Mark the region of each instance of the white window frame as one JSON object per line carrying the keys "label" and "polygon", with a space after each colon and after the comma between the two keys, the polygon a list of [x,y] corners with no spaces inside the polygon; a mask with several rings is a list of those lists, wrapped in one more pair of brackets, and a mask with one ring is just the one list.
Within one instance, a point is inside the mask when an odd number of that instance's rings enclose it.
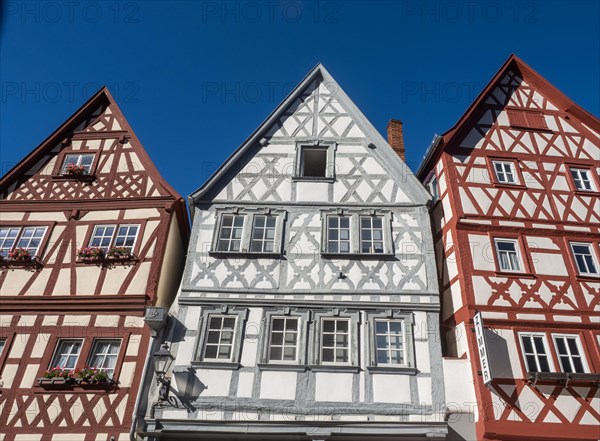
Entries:
{"label": "white window frame", "polygon": [[[577,348],[579,352],[579,357],[581,361],[584,371],[583,373],[590,373],[589,369],[581,341],[580,336],[576,334],[571,334],[555,333],[557,334],[552,334],[552,338],[557,359],[562,372],[565,373],[564,367],[562,363],[561,354],[559,353],[557,341],[556,340],[560,338],[565,339],[574,339],[576,343]],[[568,353],[569,361],[571,369],[571,373],[576,373],[574,368],[573,361],[573,355],[571,354],[571,350],[567,344],[565,344]]]}
{"label": "white window frame", "polygon": [[[352,216],[341,214],[331,214],[326,217],[326,221],[325,240],[326,241],[325,248],[327,253],[336,254],[348,254],[352,253],[353,249],[352,242]],[[330,239],[330,220],[337,217],[337,227],[333,229],[338,232],[338,239]],[[341,228],[341,219],[348,219],[348,228]],[[338,251],[331,251],[329,248],[330,242],[336,243]],[[341,239],[340,233],[345,230],[349,231],[348,232],[348,239]],[[340,245],[347,242],[348,246],[348,251],[340,251]]]}
{"label": "white window frame", "polygon": [[[520,248],[519,240],[511,238],[494,238],[494,243],[496,258],[498,263],[498,267],[499,271],[503,272],[518,273],[523,273],[525,269]],[[498,242],[513,243],[515,246],[516,258],[519,265],[519,269],[508,269],[502,268],[502,260],[500,257],[500,251],[498,247]]]}
{"label": "white window frame", "polygon": [[[579,275],[586,276],[592,276],[596,277],[600,276],[600,269],[594,247],[592,243],[580,242],[570,242],[570,246],[573,259],[577,270]],[[596,272],[583,271],[580,267],[576,256],[579,255],[574,251],[574,246],[584,246],[588,248],[594,267],[595,265]],[[585,264],[587,268],[588,266],[587,260]]]}
{"label": "white window frame", "polygon": [[[82,153],[75,152],[71,152],[65,154],[61,168],[60,174],[67,174],[67,168],[69,164],[81,165],[82,160],[84,156],[92,156],[92,161],[89,165],[89,169],[87,166],[84,166],[84,175],[90,175],[93,168],[95,159],[96,159],[96,154],[94,153],[80,152]],[[71,161],[67,163],[67,159],[71,156],[77,156],[77,161],[75,162]]]}
{"label": "white window frame", "polygon": [[[393,255],[392,229],[391,212],[371,209],[369,210],[335,209],[337,210],[321,210],[321,254],[332,256],[353,256],[360,257],[385,258]],[[382,222],[383,246],[383,253],[363,253],[361,245],[361,217],[374,217],[381,218]],[[350,230],[349,234],[350,240],[350,252],[339,252],[329,251],[329,217],[350,217]]]}
{"label": "white window frame", "polygon": [[[35,248],[35,252],[30,251],[30,255],[33,257],[39,257],[40,249],[44,241],[46,235],[48,231],[48,226],[40,225],[32,225],[28,226],[1,226],[0,229],[13,230],[18,230],[13,243],[10,247],[5,247],[6,242],[6,238],[0,240],[0,249],[4,250],[6,254],[4,257],[7,257],[9,252],[17,248],[23,248],[27,249],[27,247],[23,247],[20,243],[26,230],[32,230],[43,229],[43,233],[39,239],[39,245]],[[29,238],[29,245],[31,242],[31,238]]]}
{"label": "white window frame", "polygon": [[[527,373],[532,373],[529,369],[527,361],[527,353],[526,353],[523,341],[523,337],[541,337],[544,347],[545,351],[545,355],[547,359],[549,368],[549,372],[556,372],[553,361],[552,355],[546,334],[542,333],[530,332],[519,332],[518,334],[522,357],[524,366]],[[534,355],[536,363],[537,372],[543,372],[540,368],[539,355],[535,346],[535,344],[532,339],[532,347],[534,352],[529,355]]]}
{"label": "white window frame", "polygon": [[[247,221],[247,217],[243,214],[225,213],[220,217],[218,229],[216,246],[215,250],[219,252],[232,252],[234,253],[243,251],[244,246],[243,240],[244,238],[244,228]],[[239,239],[233,237],[233,232],[237,229],[241,229],[241,234],[239,240],[239,249],[237,250],[231,249],[234,242]],[[230,228],[231,230],[229,236],[225,238],[221,236],[221,233],[224,228]],[[227,250],[223,250],[219,248],[221,240],[227,242]],[[232,217],[232,222],[231,226],[227,227],[224,226],[225,219]],[[242,218],[242,223],[241,227],[235,225],[237,218]]]}
{"label": "white window frame", "polygon": [[[98,338],[94,340],[90,352],[88,356],[88,360],[87,365],[92,368],[97,368],[95,369],[101,370],[107,373],[110,379],[112,379],[117,368],[117,364],[122,346],[122,339]],[[108,356],[115,356],[115,367],[111,368],[106,368],[91,364],[96,355],[100,355],[103,356],[103,363],[105,362]],[[102,353],[104,354],[97,354],[97,349],[101,342],[112,342],[110,343],[118,342],[118,346],[116,354]]]}
{"label": "white window frame", "polygon": [[[301,349],[300,340],[302,336],[302,320],[300,316],[294,315],[272,315],[270,319],[268,340],[267,359],[268,364],[296,364],[299,362]],[[292,360],[280,359],[282,360],[275,359],[271,359],[271,348],[274,346],[272,341],[273,335],[273,322],[276,320],[285,320],[284,324],[283,341],[281,345],[274,345],[283,349],[282,350],[282,358],[284,353],[284,349],[287,347],[292,347],[292,345],[285,345],[285,339],[286,331],[285,326],[288,320],[295,320],[297,324],[296,331],[295,358]]]}
{"label": "white window frame", "polygon": [[[496,182],[500,184],[509,185],[519,185],[520,183],[518,174],[515,166],[515,162],[510,160],[492,160],[492,167],[496,178]],[[497,169],[496,165],[500,165],[503,170],[499,172]],[[513,181],[508,180],[509,173],[513,176]],[[509,170],[506,169],[508,165]]]}
{"label": "white window frame", "polygon": [[[358,220],[359,224],[359,245],[359,253],[367,255],[382,255],[386,254],[385,226],[386,224],[384,216],[369,216],[361,215]],[[371,244],[371,248],[373,249],[373,243],[377,242],[381,242],[382,246],[382,252],[377,252],[373,251],[367,252],[363,251],[363,241]],[[368,219],[370,226],[367,230],[371,232],[371,239],[365,241],[362,236],[363,234],[363,228],[362,223],[363,219]],[[373,221],[378,218],[381,222],[381,240],[375,240],[373,237],[373,232],[380,229],[373,227]]]}
{"label": "white window frame", "polygon": [[[129,246],[120,245],[117,247],[131,248],[130,252],[133,254],[139,238],[141,228],[141,224],[99,224],[94,226],[94,228],[88,242],[88,247],[93,247],[92,243],[96,235],[98,228],[107,228],[111,227],[114,228],[110,241],[108,246],[96,246],[99,248],[103,249],[105,252],[112,248],[118,246],[115,245],[117,237],[119,237],[118,230],[122,227],[137,227],[137,232],[134,239],[133,245]],[[105,238],[109,236],[103,235],[102,237]]]}
{"label": "white window frame", "polygon": [[[570,175],[574,185],[576,191],[589,192],[596,192],[597,190],[593,177],[592,172],[590,168],[578,167],[569,167]],[[578,181],[585,187],[585,182],[589,183],[590,188],[579,188]],[[575,173],[577,176],[576,178]]]}
{"label": "white window frame", "polygon": [[427,179],[425,181],[425,185],[432,197],[432,204],[439,200],[440,196],[439,185],[439,181],[435,172],[431,172]]}
{"label": "white window frame", "polygon": [[[334,142],[316,140],[311,141],[300,141],[296,142],[296,157],[294,170],[295,170],[294,180],[319,181],[334,181],[336,176],[335,169],[335,153],[338,145]],[[304,154],[305,149],[313,150],[318,149],[326,150],[326,163],[325,176],[323,177],[303,176]]]}
{"label": "white window frame", "polygon": [[[322,365],[336,365],[345,366],[352,365],[353,358],[353,351],[352,346],[353,340],[352,336],[353,332],[352,325],[352,321],[350,317],[338,317],[328,316],[326,317],[322,317],[320,321],[320,333],[319,340],[320,338],[319,350],[320,354],[319,357]],[[336,352],[338,348],[336,339],[337,333],[337,323],[342,321],[346,321],[348,325],[347,338],[348,343],[347,350],[347,361],[343,361],[339,362],[335,360],[337,357]],[[324,330],[324,321],[335,321],[336,323],[334,333],[334,346],[332,347],[328,346],[327,349],[333,349],[334,353],[334,361],[324,361],[323,354],[325,348],[323,344]],[[347,347],[339,347],[343,349]]]}
{"label": "white window frame", "polygon": [[[203,344],[202,353],[202,360],[208,362],[214,362],[218,363],[229,362],[233,362],[235,357],[236,345],[236,341],[238,334],[238,315],[216,314],[209,314],[207,317],[206,328],[206,332]],[[215,343],[208,343],[208,339],[211,331],[215,331],[215,329],[210,328],[210,323],[213,318],[222,318],[221,326],[219,330],[219,343],[216,344],[217,348],[217,358],[207,358],[206,353],[209,344],[215,347]],[[234,319],[232,340],[231,344],[221,344],[221,340],[223,329],[223,324],[225,319]],[[231,350],[229,358],[218,358],[220,346],[229,346]]]}
{"label": "white window frame", "polygon": [[[277,223],[278,219],[277,216],[269,214],[258,214],[258,213],[253,216],[251,230],[250,246],[249,248],[250,252],[255,253],[274,253],[276,250]],[[261,228],[256,226],[256,222],[258,218],[264,218],[264,224]],[[263,230],[263,235],[262,239],[254,237],[257,230]],[[267,227],[267,221],[272,218],[275,222],[275,225],[272,227]],[[261,247],[260,251],[254,250],[253,247],[255,242],[260,243]],[[267,239],[266,235],[269,230],[273,230],[273,239]],[[268,243],[272,243],[272,250],[265,250],[265,245]]]}
{"label": "white window frame", "polygon": [[[210,253],[220,255],[224,255],[245,254],[254,255],[277,256],[282,254],[282,245],[284,232],[284,228],[287,212],[283,210],[262,209],[247,209],[243,210],[226,208],[224,209],[217,209],[215,216],[215,225]],[[252,251],[251,248],[254,229],[254,220],[256,216],[271,216],[276,219],[274,244],[272,252],[266,251]],[[223,251],[218,249],[219,241],[224,216],[242,216],[243,220],[242,233],[239,251]]]}
{"label": "white window frame", "polygon": [[[82,349],[83,349],[84,339],[79,338],[61,338],[57,341],[53,355],[51,359],[49,369],[51,369],[58,366],[62,369],[67,370],[73,370],[77,368],[77,364],[81,355]],[[61,366],[57,365],[58,360],[57,358],[61,355],[66,355],[62,353],[59,353],[59,349],[62,344],[68,342],[80,342],[79,350],[77,354],[73,368],[68,368]],[[70,357],[73,355],[69,352],[68,356]]]}
{"label": "white window frame", "polygon": [[[375,358],[374,362],[377,366],[400,367],[410,367],[409,358],[409,352],[407,342],[405,320],[400,318],[381,318],[373,318],[373,329]],[[382,336],[389,337],[393,335],[389,333],[389,323],[394,322],[400,323],[401,327],[402,349],[402,353],[403,363],[379,363],[378,358],[378,354],[381,350],[377,344],[377,337]],[[386,334],[377,334],[377,322],[383,322],[387,323],[387,330]],[[389,361],[391,358],[391,352],[397,351],[388,344],[386,348],[384,348],[387,353]]]}

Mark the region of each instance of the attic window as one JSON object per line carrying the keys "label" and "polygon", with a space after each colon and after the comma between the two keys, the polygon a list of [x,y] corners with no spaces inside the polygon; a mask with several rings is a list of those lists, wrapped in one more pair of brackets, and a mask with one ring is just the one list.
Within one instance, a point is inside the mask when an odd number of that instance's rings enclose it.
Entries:
{"label": "attic window", "polygon": [[326,177],[327,159],[327,150],[322,148],[304,148],[302,152],[302,165],[301,176],[306,177]]}
{"label": "attic window", "polygon": [[62,165],[61,174],[68,175],[87,175],[91,174],[91,171],[94,160],[95,154],[66,154]]}
{"label": "attic window", "polygon": [[547,130],[549,129],[546,123],[543,112],[531,111],[526,111],[514,109],[507,110],[509,122],[511,127],[524,128],[538,130]]}

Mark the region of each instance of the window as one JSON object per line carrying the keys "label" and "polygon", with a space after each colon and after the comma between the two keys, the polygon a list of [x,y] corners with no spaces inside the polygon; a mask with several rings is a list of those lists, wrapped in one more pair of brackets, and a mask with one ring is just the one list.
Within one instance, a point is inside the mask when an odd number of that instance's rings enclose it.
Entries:
{"label": "window", "polygon": [[206,341],[204,355],[203,359],[232,361],[233,356],[233,350],[235,338],[236,317],[222,316],[217,316],[213,315],[209,317]]}
{"label": "window", "polygon": [[594,254],[592,249],[592,245],[588,243],[570,243],[571,247],[578,271],[580,275],[598,275],[599,273],[597,264],[595,260]]}
{"label": "window", "polygon": [[578,336],[574,335],[554,335],[553,338],[562,373],[585,373],[586,369],[584,366],[584,362]]}
{"label": "window", "polygon": [[113,377],[116,364],[120,348],[121,342],[120,340],[100,340],[96,340],[89,357],[88,366],[104,371],[108,374],[109,378]]}
{"label": "window", "polygon": [[434,172],[432,172],[426,181],[425,185],[429,192],[433,197],[433,198],[432,202],[436,202],[439,198],[439,186],[437,177]]}
{"label": "window", "polygon": [[78,360],[82,345],[83,340],[77,339],[78,340],[70,339],[63,339],[58,342],[50,367],[50,368],[59,367],[63,369],[71,370],[75,368]]}
{"label": "window", "polygon": [[0,354],[1,356],[4,349],[6,343],[6,339],[0,339]]}
{"label": "window", "polygon": [[350,253],[350,217],[346,216],[328,216],[327,237],[327,251],[331,253]]}
{"label": "window", "polygon": [[364,253],[373,254],[384,253],[384,247],[383,236],[382,217],[361,217],[360,221],[361,221],[360,235],[361,239],[361,252]]}
{"label": "window", "polygon": [[234,215],[224,214],[221,219],[221,225],[219,233],[218,244],[217,251],[241,251],[241,245],[244,219],[244,215]]}
{"label": "window", "polygon": [[94,229],[92,236],[89,243],[89,247],[98,247],[106,251],[112,246],[125,248],[132,253],[140,227],[139,225],[97,225]]}
{"label": "window", "polygon": [[403,322],[399,320],[375,320],[375,333],[376,361],[377,365],[406,365],[405,346],[403,327]]}
{"label": "window", "polygon": [[315,141],[310,142],[297,142],[296,147],[297,154],[296,154],[295,177],[299,179],[314,180],[331,179],[335,177],[334,168],[334,153],[336,148],[336,144],[332,142]]}
{"label": "window", "polygon": [[518,184],[518,182],[514,165],[513,161],[492,161],[493,166],[497,182],[501,184]]}
{"label": "window", "polygon": [[299,327],[299,319],[296,317],[274,317],[271,321],[270,346],[269,349],[269,361],[297,361]]}
{"label": "window", "polygon": [[520,110],[514,109],[508,109],[507,112],[509,120],[510,126],[514,127],[544,130],[549,130],[545,120],[543,112],[529,111]]}
{"label": "window", "polygon": [[579,168],[570,168],[570,172],[575,186],[576,190],[581,191],[597,191],[592,180],[591,173],[589,169]]}
{"label": "window", "polygon": [[551,372],[551,368],[546,343],[546,339],[544,335],[528,334],[523,334],[520,336],[526,364],[527,371],[531,373],[540,372]]}
{"label": "window", "polygon": [[501,271],[518,272],[522,271],[521,266],[518,249],[518,245],[517,240],[507,239],[496,239],[495,242],[498,265]]}
{"label": "window", "polygon": [[275,216],[255,215],[254,218],[251,243],[251,252],[263,252],[272,253],[275,248],[276,218]]}
{"label": "window", "polygon": [[47,226],[27,227],[22,228],[18,227],[4,227],[0,228],[0,256],[7,257],[10,251],[15,248],[22,248],[27,250],[31,256],[36,256],[38,252],[47,229]]}
{"label": "window", "polygon": [[349,363],[350,359],[350,319],[339,319],[322,319],[321,347],[321,359],[323,363]]}
{"label": "window", "polygon": [[86,175],[90,174],[95,154],[66,154],[61,171],[61,174],[68,174],[69,172],[68,168],[74,166],[78,166],[84,169],[82,173]]}

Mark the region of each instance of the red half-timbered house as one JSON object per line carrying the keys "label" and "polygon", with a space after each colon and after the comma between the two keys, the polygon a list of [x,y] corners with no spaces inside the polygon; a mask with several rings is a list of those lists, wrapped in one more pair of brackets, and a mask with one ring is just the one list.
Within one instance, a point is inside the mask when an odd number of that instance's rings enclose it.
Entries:
{"label": "red half-timbered house", "polygon": [[133,409],[151,338],[151,331],[144,323],[144,312],[147,306],[169,306],[177,290],[189,232],[185,202],[161,177],[107,89],[103,88],[59,128],[0,180],[0,440],[9,441],[22,439],[46,441],[84,440],[104,441],[129,439]]}
{"label": "red half-timbered house", "polygon": [[[417,174],[438,200],[432,210],[442,299],[442,323],[445,335],[446,374],[450,382],[469,385],[450,397],[449,420],[454,434],[465,439],[490,440],[600,440],[600,352],[600,121],[562,93],[513,54],[452,129],[435,139]],[[473,319],[478,310],[483,318],[485,342],[478,346]],[[468,365],[465,371],[475,386],[468,391],[471,382],[458,378],[460,365],[451,359],[464,359]],[[491,382],[483,378],[491,373]]]}

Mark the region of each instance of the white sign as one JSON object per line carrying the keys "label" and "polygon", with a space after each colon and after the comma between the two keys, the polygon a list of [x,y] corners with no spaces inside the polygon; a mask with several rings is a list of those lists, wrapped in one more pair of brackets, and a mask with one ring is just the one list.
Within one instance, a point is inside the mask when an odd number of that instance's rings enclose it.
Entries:
{"label": "white sign", "polygon": [[489,363],[489,359],[486,341],[485,338],[483,322],[481,312],[477,312],[473,317],[475,333],[477,345],[478,352],[480,360],[483,379],[485,386],[489,385],[491,383],[492,379],[491,369]]}

